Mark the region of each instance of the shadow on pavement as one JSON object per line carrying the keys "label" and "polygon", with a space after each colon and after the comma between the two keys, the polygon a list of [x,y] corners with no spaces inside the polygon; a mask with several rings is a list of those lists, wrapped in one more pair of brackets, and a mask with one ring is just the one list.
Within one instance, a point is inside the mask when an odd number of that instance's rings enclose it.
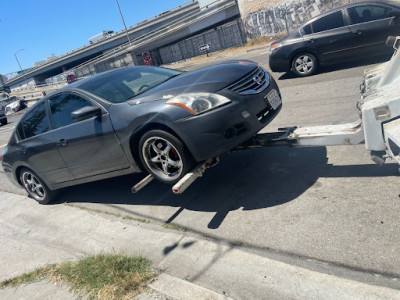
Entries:
{"label": "shadow on pavement", "polygon": [[[214,230],[220,226],[229,212],[242,208],[244,210],[253,210],[271,207],[283,204],[295,199],[316,183],[319,177],[364,177],[389,176],[397,173],[397,165],[389,164],[381,167],[373,164],[369,165],[334,166],[327,164],[326,147],[297,148],[275,147],[267,149],[259,149],[228,154],[223,156],[220,163],[209,170],[181,195],[173,195],[171,187],[154,181],[135,195],[130,192],[131,186],[143,178],[144,174],[132,175],[71,187],[62,191],[57,203],[67,202],[72,203],[94,203],[115,204],[178,207],[177,211],[171,215],[162,217],[161,222],[170,223],[184,210],[207,212],[216,212],[207,227]],[[118,207],[125,213],[135,213],[130,210]],[[138,214],[138,216],[151,218],[157,216],[145,216]]]}

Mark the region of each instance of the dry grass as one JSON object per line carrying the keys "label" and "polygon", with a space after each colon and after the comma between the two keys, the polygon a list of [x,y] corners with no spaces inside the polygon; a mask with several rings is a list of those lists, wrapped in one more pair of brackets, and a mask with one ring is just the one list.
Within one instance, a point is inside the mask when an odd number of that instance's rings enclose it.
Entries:
{"label": "dry grass", "polygon": [[167,229],[179,231],[186,232],[187,230],[187,229],[181,226],[173,224],[167,223],[163,223],[162,226],[163,227]]}
{"label": "dry grass", "polygon": [[142,257],[129,257],[121,255],[101,254],[100,255],[92,256],[76,262],[71,262],[48,266],[37,270],[0,283],[0,288],[13,287],[23,284],[30,283],[47,278],[54,282],[60,281],[64,282],[70,286],[72,290],[86,295],[88,299],[130,299],[141,292],[155,277],[155,275],[148,260]]}

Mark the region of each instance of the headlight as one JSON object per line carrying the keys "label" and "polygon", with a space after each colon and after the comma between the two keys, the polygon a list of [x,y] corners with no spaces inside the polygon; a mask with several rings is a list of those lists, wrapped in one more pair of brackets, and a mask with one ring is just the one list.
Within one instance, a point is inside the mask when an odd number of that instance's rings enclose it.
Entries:
{"label": "headlight", "polygon": [[280,43],[273,43],[272,45],[271,43],[270,50],[270,54],[271,54],[276,51],[282,47],[282,44]]}
{"label": "headlight", "polygon": [[195,115],[208,111],[231,102],[228,98],[217,94],[209,93],[188,93],[186,94],[179,95],[167,101],[166,103],[171,105],[175,105],[183,108]]}

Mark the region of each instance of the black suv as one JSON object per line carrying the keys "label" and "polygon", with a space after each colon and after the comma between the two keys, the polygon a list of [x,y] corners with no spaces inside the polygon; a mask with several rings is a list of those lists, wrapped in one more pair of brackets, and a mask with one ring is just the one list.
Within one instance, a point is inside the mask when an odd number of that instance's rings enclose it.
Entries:
{"label": "black suv", "polygon": [[314,74],[320,66],[337,63],[341,63],[358,58],[389,54],[394,50],[385,46],[386,38],[391,35],[395,36],[400,35],[400,2],[384,1],[370,1],[350,4],[320,15],[310,20],[306,23],[283,39],[271,44],[269,62],[271,70],[275,72],[286,72],[291,71],[300,76],[306,76]]}

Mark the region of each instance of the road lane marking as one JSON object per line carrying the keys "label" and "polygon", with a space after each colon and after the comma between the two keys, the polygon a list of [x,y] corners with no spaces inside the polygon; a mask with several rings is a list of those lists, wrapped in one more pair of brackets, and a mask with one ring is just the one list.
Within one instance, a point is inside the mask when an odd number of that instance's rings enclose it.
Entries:
{"label": "road lane marking", "polygon": [[8,144],[6,143],[7,144],[0,145],[0,148],[4,147]]}

